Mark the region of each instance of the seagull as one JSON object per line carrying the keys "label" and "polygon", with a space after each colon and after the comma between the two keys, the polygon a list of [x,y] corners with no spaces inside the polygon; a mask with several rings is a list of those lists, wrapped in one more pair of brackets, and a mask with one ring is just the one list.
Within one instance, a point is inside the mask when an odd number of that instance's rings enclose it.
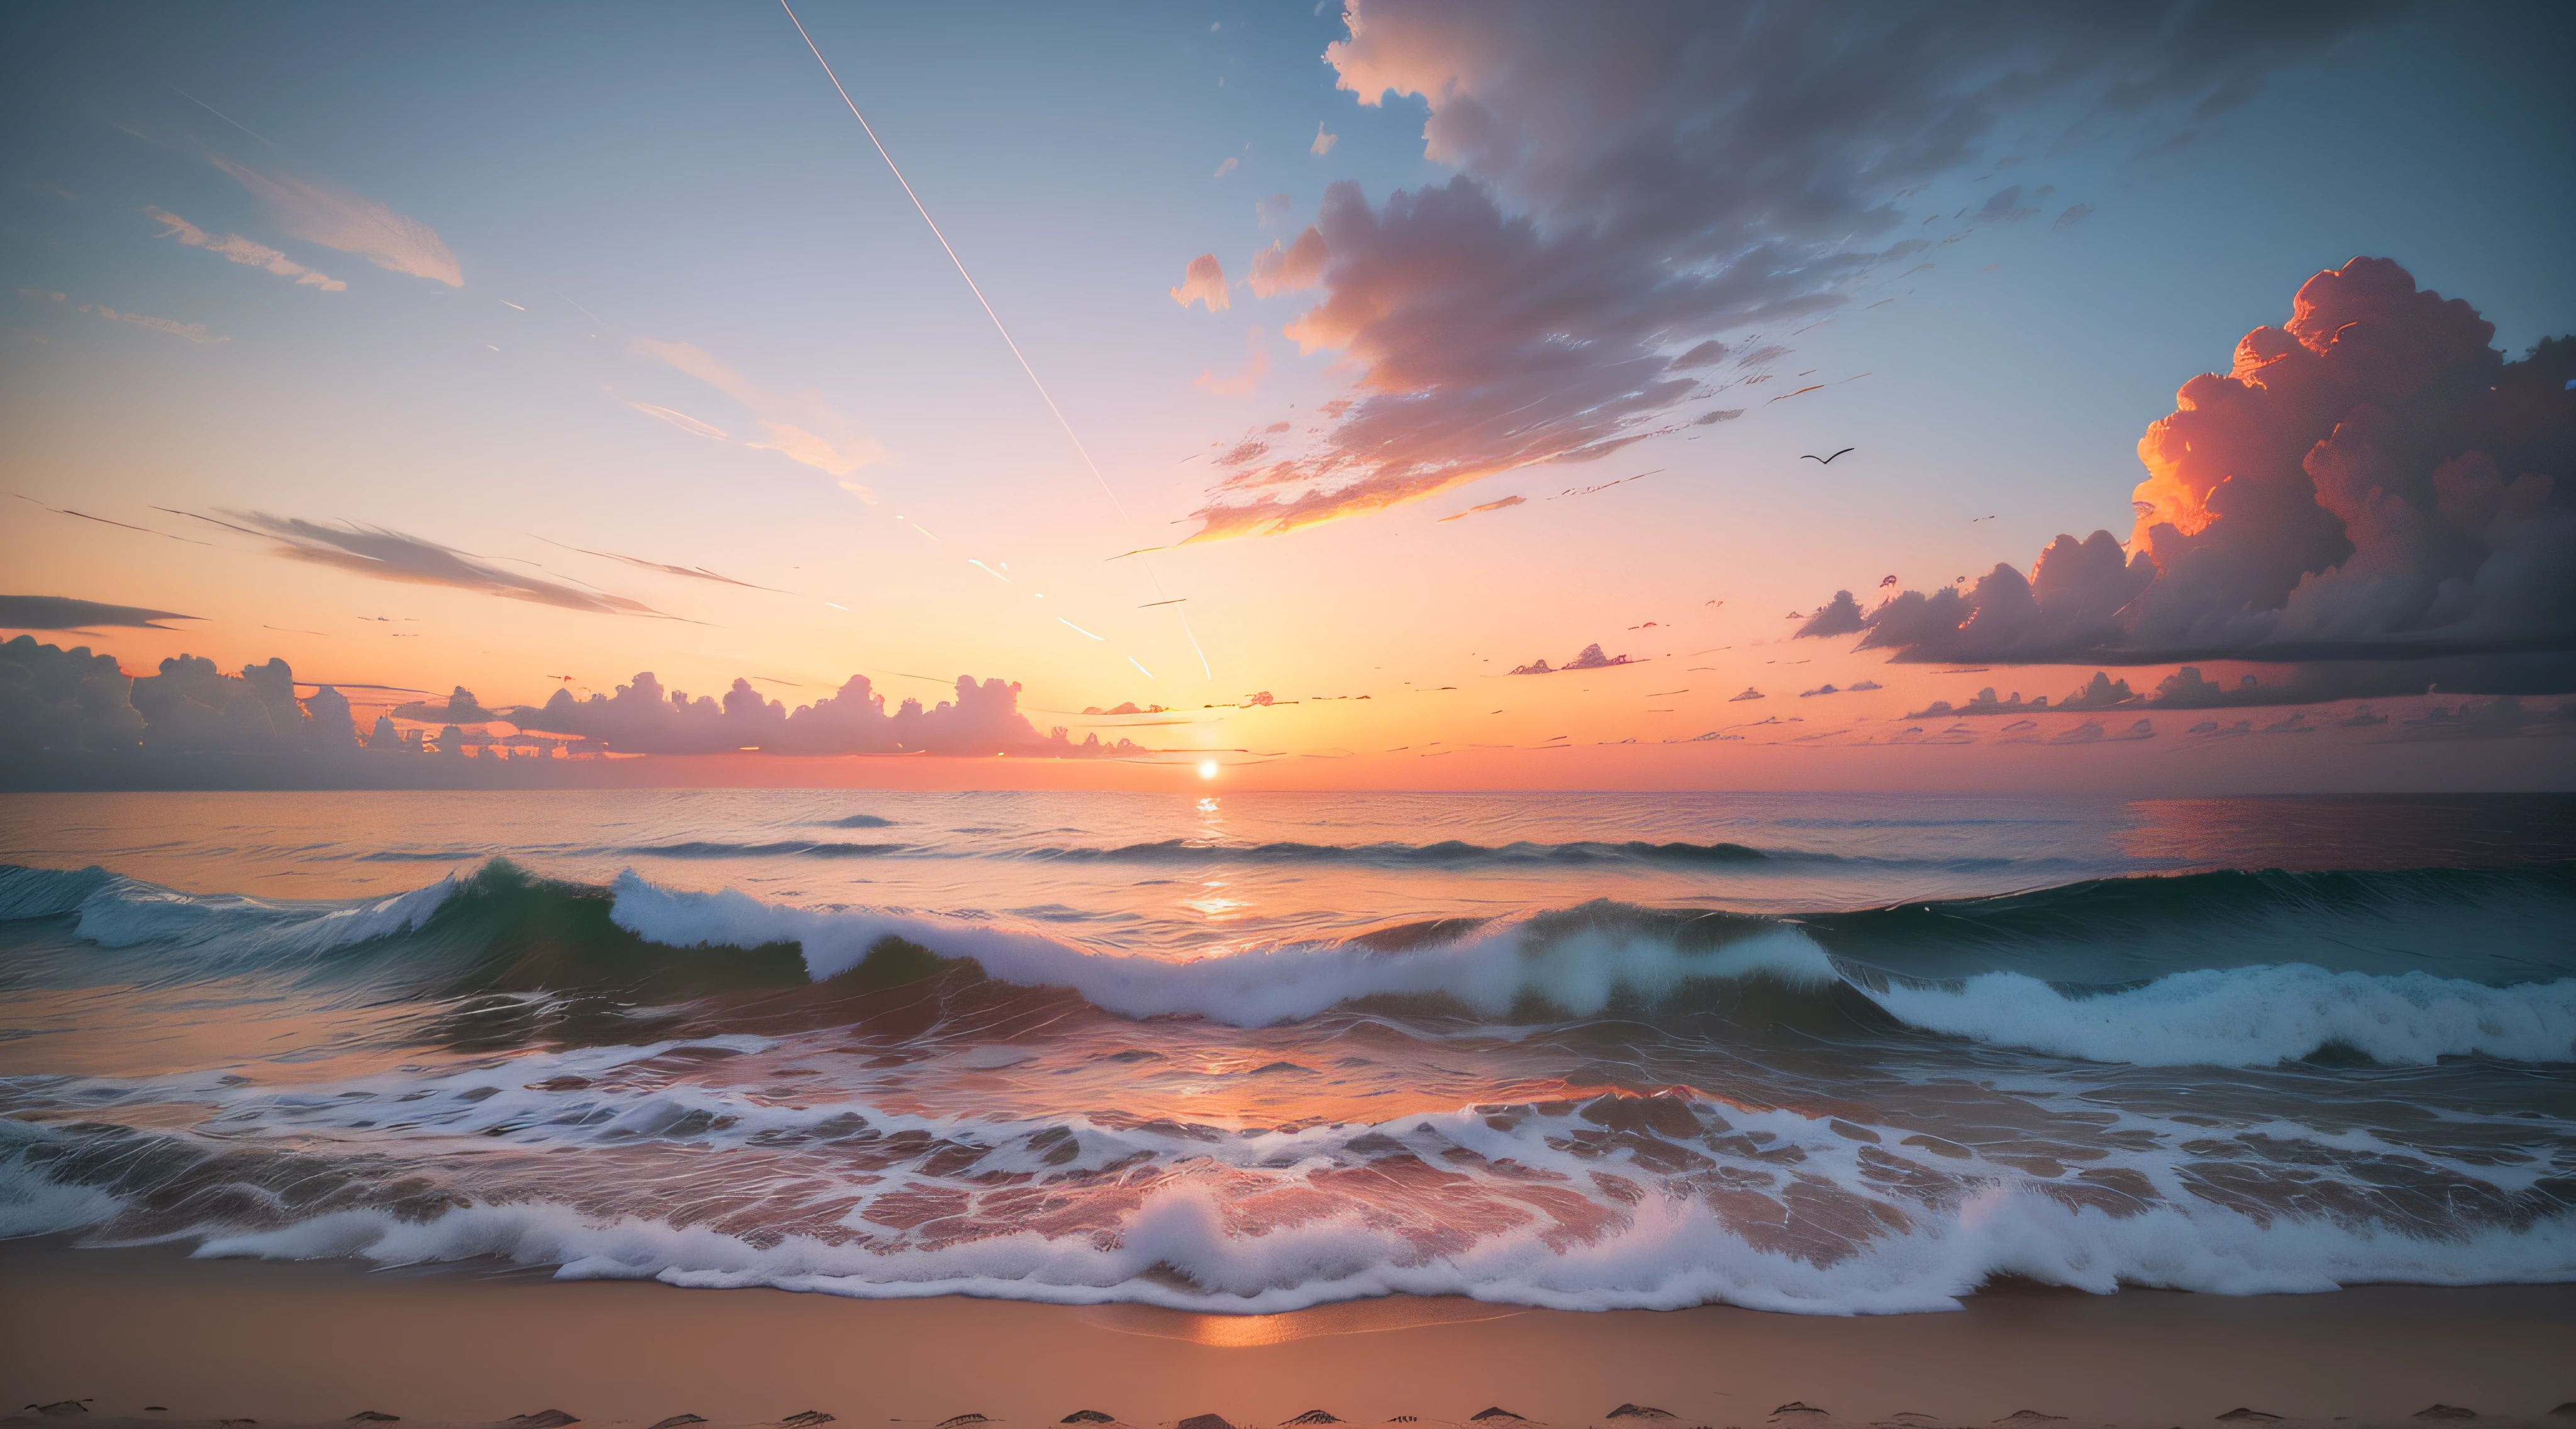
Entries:
{"label": "seagull", "polygon": [[1838,457],[1856,449],[1849,446],[1836,452],[1830,456],[1818,457],[1812,454],[1802,454],[1802,459],[1818,461],[1822,465],[1828,465]]}

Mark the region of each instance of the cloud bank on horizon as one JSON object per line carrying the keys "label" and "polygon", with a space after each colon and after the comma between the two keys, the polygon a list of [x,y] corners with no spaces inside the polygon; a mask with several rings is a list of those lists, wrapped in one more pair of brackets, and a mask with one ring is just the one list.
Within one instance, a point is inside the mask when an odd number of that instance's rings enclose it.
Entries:
{"label": "cloud bank on horizon", "polygon": [[[261,756],[346,762],[367,753],[386,756],[455,755],[490,739],[465,737],[457,727],[505,721],[520,730],[579,738],[622,754],[688,755],[739,752],[814,755],[898,754],[1094,759],[1150,755],[1127,739],[1072,741],[1063,726],[1041,734],[1018,708],[1019,683],[959,676],[951,699],[930,706],[905,698],[891,712],[865,675],[854,675],[831,695],[791,711],[738,677],[720,700],[666,689],[651,672],[586,701],[560,689],[541,707],[488,708],[461,685],[443,700],[398,704],[362,740],[348,697],[327,683],[299,700],[291,666],[276,657],[227,675],[211,659],[185,654],[161,660],[154,675],[129,676],[112,655],[45,645],[23,634],[0,645],[0,769],[15,761],[68,756]],[[417,732],[405,736],[390,719],[448,726],[425,747]]]}
{"label": "cloud bank on horizon", "polygon": [[[2149,476],[2135,489],[2133,538],[2060,536],[2023,572],[2002,563],[1968,589],[1907,590],[1867,613],[1844,591],[1800,628],[1800,637],[1852,636],[1903,661],[2148,664],[2220,658],[2276,662],[2429,661],[2432,673],[2564,688],[2575,672],[2576,580],[2576,339],[2545,340],[2517,362],[2489,347],[2495,329],[2465,302],[2418,289],[2407,270],[2387,259],[2357,258],[2302,285],[2285,326],[2255,328],[2238,345],[2230,372],[2193,377],[2137,447]],[[2378,680],[2387,688],[2423,687],[2426,668]],[[2523,657],[2518,677],[2491,664]]]}
{"label": "cloud bank on horizon", "polygon": [[[1395,94],[1426,102],[1425,156],[1459,171],[1449,182],[1370,202],[1354,183],[1332,185],[1313,227],[1254,258],[1255,295],[1321,288],[1324,297],[1284,330],[1306,350],[1339,349],[1361,368],[1357,397],[1319,441],[1296,452],[1251,452],[1211,489],[1192,540],[1281,532],[1410,501],[1474,479],[1545,461],[1595,459],[1649,434],[1707,387],[1675,364],[1672,351],[1727,332],[1825,313],[1869,271],[1922,251],[1902,199],[1975,163],[2005,116],[2055,111],[2070,138],[2115,127],[2152,129],[2177,112],[2203,120],[2252,96],[2279,65],[2316,52],[2384,11],[2378,6],[1757,6],[1632,5],[1610,10],[1459,0],[1350,0],[1347,37],[1326,50],[1342,87],[1374,107]],[[2015,187],[1989,199],[1987,221],[2027,218]]]}

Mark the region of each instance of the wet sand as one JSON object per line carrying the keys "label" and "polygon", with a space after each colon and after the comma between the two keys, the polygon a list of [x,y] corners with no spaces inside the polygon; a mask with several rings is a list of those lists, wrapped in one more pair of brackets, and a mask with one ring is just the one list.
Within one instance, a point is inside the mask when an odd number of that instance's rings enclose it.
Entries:
{"label": "wet sand", "polygon": [[[2420,1425],[2435,1403],[2472,1410],[2480,1422],[2576,1424],[2576,1356],[2576,1286],[2357,1289],[2327,1295],[2236,1298],[2131,1290],[2109,1298],[2026,1287],[1988,1291],[1954,1314],[1822,1319],[1712,1307],[1676,1312],[1565,1313],[1446,1300],[1384,1300],[1271,1317],[1206,1317],[1134,1307],[1071,1308],[957,1298],[865,1301],[763,1290],[687,1291],[648,1282],[554,1282],[542,1273],[466,1267],[372,1273],[350,1262],[191,1261],[179,1249],[71,1250],[55,1239],[0,1243],[0,1403],[29,1423],[109,1429],[110,1421],[340,1425],[362,1410],[398,1416],[402,1425],[487,1424],[552,1409],[606,1429],[694,1413],[716,1426],[770,1424],[813,1409],[847,1424],[934,1424],[971,1413],[1015,1427],[1055,1424],[1086,1408],[1142,1429],[1212,1412],[1241,1429],[1321,1409],[1352,1423],[1462,1424],[1497,1406],[1539,1425],[1641,1426],[1664,1421],[1609,1413],[1623,1404],[1670,1411],[1677,1426],[2041,1423],[2020,1413],[2141,1427],[2211,1424],[2238,1407],[2308,1423]],[[50,1418],[16,1407],[87,1401]],[[1775,1413],[1793,1400],[1826,1413]]]}

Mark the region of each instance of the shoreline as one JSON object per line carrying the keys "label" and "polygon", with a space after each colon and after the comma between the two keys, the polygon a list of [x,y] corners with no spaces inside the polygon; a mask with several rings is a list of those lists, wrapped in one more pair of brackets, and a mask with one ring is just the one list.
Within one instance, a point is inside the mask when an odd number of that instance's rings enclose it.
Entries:
{"label": "shoreline", "polygon": [[[1086,1408],[1141,1427],[1214,1412],[1241,1429],[1319,1409],[1363,1425],[1406,1415],[1451,1425],[1498,1406],[1537,1424],[1598,1424],[1623,1403],[1667,1409],[1685,1426],[1873,1423],[1988,1424],[2026,1411],[2078,1424],[2205,1424],[2241,1406],[2295,1423],[2410,1423],[2432,1404],[2467,1407],[2483,1422],[2570,1424],[2548,1412],[2576,1399],[2576,1285],[2357,1288],[2315,1295],[2234,1297],[2132,1289],[2107,1297],[2019,1284],[1989,1288],[1953,1313],[1847,1318],[1795,1316],[1723,1307],[1582,1313],[1397,1296],[1273,1316],[1205,1316],[1132,1305],[1084,1308],[977,1299],[865,1300],[763,1289],[687,1290],[648,1281],[556,1281],[547,1271],[465,1264],[372,1271],[353,1261],[192,1260],[182,1245],[82,1250],[54,1237],[0,1242],[0,1405],[89,1400],[85,1412],[26,1422],[338,1424],[361,1410],[396,1415],[407,1425],[488,1424],[553,1408],[605,1429],[696,1413],[715,1425],[774,1423],[810,1408],[850,1422],[937,1422],[972,1413],[1009,1425],[1055,1424]],[[1831,1411],[1774,1415],[1792,1401]]]}

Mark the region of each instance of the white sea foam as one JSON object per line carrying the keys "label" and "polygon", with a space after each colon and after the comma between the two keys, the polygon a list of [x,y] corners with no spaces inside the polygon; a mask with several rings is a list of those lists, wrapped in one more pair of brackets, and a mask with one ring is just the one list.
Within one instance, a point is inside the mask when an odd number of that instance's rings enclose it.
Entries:
{"label": "white sea foam", "polygon": [[[1443,994],[1482,1014],[1499,1017],[1528,995],[1572,1016],[1594,1015],[1619,994],[1655,1001],[1690,982],[1758,977],[1813,990],[1845,977],[1828,954],[1795,926],[1782,924],[1708,951],[1688,951],[1653,929],[1557,931],[1540,938],[1527,922],[1504,922],[1448,943],[1390,953],[1349,944],[1293,944],[1222,953],[1187,961],[1086,949],[1039,932],[987,922],[859,909],[808,910],[763,901],[737,891],[702,893],[671,890],[628,872],[617,881],[614,919],[634,933],[665,945],[749,947],[778,941],[800,944],[810,975],[825,979],[854,967],[885,937],[905,938],[949,957],[975,957],[987,974],[1016,984],[1072,987],[1095,1005],[1131,1017],[1190,1013],[1235,1026],[1264,1026],[1307,1017],[1353,999],[1390,994]],[[2576,978],[2498,988],[2419,972],[2381,976],[2298,965],[2189,970],[2116,992],[2074,993],[2019,973],[1991,972],[1946,985],[1864,977],[1854,985],[1895,1018],[1921,1029],[2090,1061],[2159,1065],[2267,1066],[2344,1045],[2387,1065],[2427,1065],[2444,1056],[2480,1055],[2537,1062],[2576,1061]]]}
{"label": "white sea foam", "polygon": [[626,929],[663,945],[750,947],[789,940],[801,945],[809,974],[821,980],[855,967],[886,937],[907,939],[948,957],[974,957],[988,975],[1020,985],[1072,987],[1095,1005],[1131,1018],[1190,1013],[1233,1026],[1264,1026],[1314,1015],[1342,1003],[1370,996],[1442,994],[1489,1016],[1500,1016],[1529,993],[1574,1016],[1596,1014],[1618,993],[1658,998],[1689,981],[1763,976],[1795,986],[1823,987],[1836,977],[1829,959],[1805,935],[1783,925],[1709,951],[1685,951],[1652,932],[1576,931],[1534,940],[1526,924],[1509,923],[1442,944],[1391,953],[1351,944],[1292,944],[1230,952],[1187,961],[1085,949],[1033,931],[982,922],[856,909],[806,910],[762,901],[736,891],[697,893],[666,889],[629,872],[617,880],[613,918]]}
{"label": "white sea foam", "polygon": [[2576,1061],[2576,978],[2498,988],[2416,972],[2381,977],[2298,964],[2181,971],[2130,989],[2078,996],[2017,972],[1985,973],[1953,986],[1894,984],[1867,988],[1867,995],[1900,1020],[1925,1029],[2086,1060],[2156,1066],[2190,1065],[2259,1066],[2306,1057],[2332,1045],[2345,1046],[2384,1064],[2428,1065],[2445,1056],[2479,1055],[2534,1062]]}
{"label": "white sea foam", "polygon": [[[1079,1116],[1052,1122],[902,1113],[851,1100],[785,1107],[742,1090],[695,1085],[566,1088],[565,1075],[602,1076],[685,1047],[751,1053],[773,1046],[762,1038],[530,1054],[424,1081],[401,1075],[283,1092],[189,1077],[128,1086],[148,1098],[182,1091],[217,1105],[230,1142],[378,1127],[373,1153],[437,1168],[462,1145],[540,1155],[552,1194],[495,1193],[424,1219],[377,1208],[339,1210],[275,1228],[197,1227],[202,1256],[353,1257],[395,1265],[498,1256],[574,1278],[650,1278],[693,1287],[767,1286],[875,1299],[961,1293],[1068,1304],[1139,1302],[1200,1311],[1271,1312],[1394,1292],[1572,1309],[1673,1308],[1713,1301],[1797,1313],[1888,1313],[1945,1309],[1995,1275],[2012,1274],[2101,1293],[2134,1284],[2236,1295],[2319,1291],[2356,1283],[2482,1284],[2576,1280],[2576,1219],[2413,1227],[2280,1212],[2257,1216],[2194,1196],[2173,1143],[2115,1153],[2109,1163],[2152,1183],[2157,1195],[2124,1216],[2065,1204],[2042,1177],[1983,1160],[1924,1159],[1960,1190],[1931,1204],[1888,1197],[1889,1152],[1825,1118],[1699,1102],[1693,1114],[1718,1132],[1759,1136],[1768,1156],[1798,1153],[1791,1185],[1886,1206],[1798,1253],[1760,1244],[1694,1191],[1706,1178],[1658,1176],[1625,1151],[1584,1156],[1565,1137],[1590,1125],[1574,1112],[1535,1113],[1508,1125],[1465,1111],[1204,1139],[1167,1126],[1109,1127]],[[873,1202],[939,1188],[972,1193],[973,1178],[902,1162],[835,1185],[809,1185],[816,1161],[781,1179],[743,1162],[736,1191],[810,1193],[850,1235],[744,1236],[627,1211],[580,1211],[558,1189],[583,1146],[615,1142],[625,1164],[666,1133],[689,1164],[720,1148],[748,1154],[855,1112],[882,1134],[921,1133],[925,1161],[939,1143],[990,1147],[971,1172],[1078,1174],[1148,1157],[1159,1170],[1142,1199],[1128,1204],[1114,1182],[1089,1183],[1111,1201],[1117,1231],[904,1232],[864,1218]],[[1327,1212],[1246,1232],[1246,1197],[1315,1183],[1388,1152],[1389,1141],[1472,1152],[1438,1199],[1414,1206],[1338,1198]],[[116,1208],[107,1192],[51,1184],[38,1157],[0,1157],[0,1226],[61,1230],[104,1221]],[[1534,1183],[1557,1200],[1554,1213],[1450,1225],[1458,1196],[1508,1207]],[[1048,1165],[1032,1132],[1070,1133],[1080,1156]],[[385,1137],[376,1119],[399,1090],[409,1129]],[[1564,1202],[1589,1208],[1589,1229],[1569,1234]],[[73,1136],[52,1126],[18,1126],[13,1140]],[[1748,1171],[1759,1163],[1685,1137]],[[103,1082],[64,1090],[83,1099],[114,1088]],[[2307,1140],[2299,1127],[2271,1125],[2265,1134]]]}

